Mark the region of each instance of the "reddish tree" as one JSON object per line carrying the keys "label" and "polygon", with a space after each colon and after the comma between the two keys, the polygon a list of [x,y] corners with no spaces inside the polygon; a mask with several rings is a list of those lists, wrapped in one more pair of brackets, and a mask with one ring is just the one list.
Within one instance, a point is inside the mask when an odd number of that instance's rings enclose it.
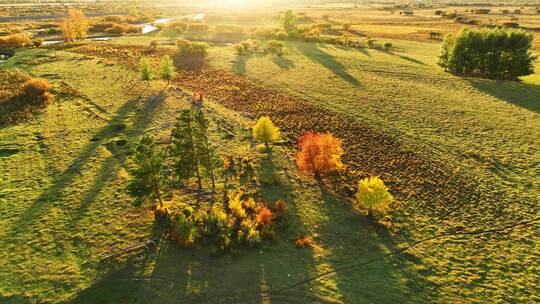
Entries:
{"label": "reddish tree", "polygon": [[327,174],[339,170],[343,168],[343,164],[341,161],[341,157],[344,153],[342,147],[341,148],[342,141],[329,133],[318,133],[308,132],[301,137],[298,142],[300,150],[297,154],[296,158],[297,164],[301,170],[314,173],[317,177],[321,174]]}

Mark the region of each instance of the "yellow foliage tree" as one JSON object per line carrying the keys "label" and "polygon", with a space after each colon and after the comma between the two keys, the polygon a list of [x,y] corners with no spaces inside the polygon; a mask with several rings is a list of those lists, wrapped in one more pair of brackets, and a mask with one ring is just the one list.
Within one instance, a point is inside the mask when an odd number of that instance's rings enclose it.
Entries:
{"label": "yellow foliage tree", "polygon": [[378,177],[374,177],[368,178],[359,181],[358,190],[356,197],[357,201],[362,208],[367,209],[370,213],[375,210],[385,212],[394,199],[394,198],[389,192],[383,181]]}
{"label": "yellow foliage tree", "polygon": [[265,116],[261,117],[253,127],[253,137],[256,141],[264,143],[268,147],[269,143],[273,142],[280,138],[280,133],[279,129],[273,123],[269,117]]}
{"label": "yellow foliage tree", "polygon": [[75,9],[69,9],[67,16],[62,25],[62,37],[64,41],[68,42],[73,41],[77,39],[82,39],[86,38],[89,26],[85,16],[83,12],[79,10]]}

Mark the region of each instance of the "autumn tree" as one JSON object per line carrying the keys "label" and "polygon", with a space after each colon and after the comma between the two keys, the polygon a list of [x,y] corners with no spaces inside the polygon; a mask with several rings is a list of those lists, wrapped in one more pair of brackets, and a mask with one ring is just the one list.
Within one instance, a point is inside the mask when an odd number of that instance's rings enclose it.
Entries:
{"label": "autumn tree", "polygon": [[253,127],[253,137],[256,141],[264,143],[267,148],[270,143],[274,142],[280,138],[280,130],[276,127],[268,116],[264,116],[259,118],[259,119]]}
{"label": "autumn tree", "polygon": [[216,166],[216,159],[214,150],[208,139],[207,134],[208,123],[200,109],[186,109],[180,115],[172,132],[172,143],[170,153],[173,159],[175,175],[181,181],[186,180],[194,176],[197,178],[198,188],[200,192],[202,189],[202,179],[204,174],[210,178],[212,182],[212,191],[215,187],[214,170]]}
{"label": "autumn tree", "polygon": [[370,215],[374,211],[386,211],[388,207],[394,199],[392,195],[389,192],[383,181],[378,177],[373,177],[371,178],[367,178],[360,181],[359,180],[358,191],[356,194],[356,198],[357,202],[361,208],[369,210],[368,211]]}
{"label": "autumn tree", "polygon": [[77,39],[83,39],[87,37],[87,33],[89,28],[89,25],[83,12],[79,10],[75,9],[69,9],[66,17],[62,24],[62,37],[64,41],[69,42],[73,41]]}
{"label": "autumn tree", "polygon": [[342,141],[329,133],[318,133],[308,132],[301,137],[298,142],[300,150],[297,154],[296,157],[297,164],[301,170],[314,173],[317,178],[322,174],[328,174],[343,168],[343,164],[341,158],[343,154]]}
{"label": "autumn tree", "polygon": [[135,155],[133,159],[135,163],[136,167],[133,171],[132,178],[127,188],[128,192],[133,196],[143,197],[153,195],[157,198],[161,207],[163,207],[163,203],[161,195],[161,190],[165,180],[164,176],[165,164],[165,153],[159,150],[153,138],[149,135],[145,135],[140,141],[135,150]]}

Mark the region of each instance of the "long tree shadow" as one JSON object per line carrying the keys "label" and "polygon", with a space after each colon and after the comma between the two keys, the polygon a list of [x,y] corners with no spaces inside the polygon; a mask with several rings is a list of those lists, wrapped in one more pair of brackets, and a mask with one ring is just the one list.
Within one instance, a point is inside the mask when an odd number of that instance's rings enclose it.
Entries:
{"label": "long tree shadow", "polygon": [[283,56],[274,56],[273,55],[272,60],[276,65],[282,69],[283,69],[287,70],[295,67],[295,66],[294,62],[290,59]]}
{"label": "long tree shadow", "polygon": [[417,276],[400,260],[390,260],[383,258],[389,253],[397,249],[389,235],[381,232],[381,228],[368,219],[353,212],[349,202],[345,201],[323,186],[321,190],[322,200],[322,212],[326,219],[320,223],[318,231],[319,235],[318,244],[322,249],[319,264],[328,265],[320,278],[316,278],[317,283],[341,296],[340,301],[351,303],[364,299],[368,302],[387,303],[399,303],[410,301],[411,294],[418,299],[423,298],[422,289],[417,286],[422,286],[421,279]]}
{"label": "long tree shadow", "polygon": [[349,83],[354,86],[359,87],[361,86],[360,82],[353,76],[349,74],[343,64],[342,64],[335,59],[335,57],[324,51],[317,44],[313,43],[298,43],[294,45],[304,56],[310,60],[315,62],[321,65],[333,73]]}
{"label": "long tree shadow", "polygon": [[540,113],[540,86],[536,85],[519,82],[505,81],[499,81],[483,79],[467,78],[466,79],[473,87],[494,97],[500,99],[517,106],[527,109],[536,113]]}
{"label": "long tree shadow", "polygon": [[[125,119],[137,109],[137,104],[141,102],[139,97],[130,100],[120,107],[109,123],[98,131],[93,137],[89,144],[85,147],[76,159],[62,172],[55,176],[51,186],[46,189],[6,231],[6,235],[20,231],[26,231],[27,227],[40,220],[41,216],[46,213],[49,209],[55,206],[54,201],[59,199],[64,196],[64,192],[81,173],[83,167],[95,154],[97,149],[111,139],[126,130]],[[144,111],[138,115],[135,124],[130,130],[131,136],[139,134],[144,127],[151,121],[156,105],[160,102],[156,102],[149,110]],[[96,194],[105,186],[104,182],[97,180],[98,185],[91,186],[92,193],[88,193],[89,196],[83,199],[83,203],[80,207],[77,213],[81,213],[81,210],[86,210],[91,203],[96,199]],[[99,175],[103,177],[107,175],[108,168],[104,164]]]}

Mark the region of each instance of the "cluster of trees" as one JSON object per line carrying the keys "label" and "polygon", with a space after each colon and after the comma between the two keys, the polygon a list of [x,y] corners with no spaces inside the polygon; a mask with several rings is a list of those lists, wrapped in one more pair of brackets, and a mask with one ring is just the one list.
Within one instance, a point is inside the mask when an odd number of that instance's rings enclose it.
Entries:
{"label": "cluster of trees", "polygon": [[518,77],[528,75],[534,73],[533,64],[536,57],[530,51],[533,39],[533,35],[522,30],[508,29],[481,30],[475,29],[464,28],[456,35],[448,34],[443,41],[438,58],[438,64],[447,71],[453,74],[463,76],[476,76],[494,79],[517,79]]}
{"label": "cluster of trees", "polygon": [[266,53],[275,54],[273,55],[282,56],[284,53],[284,48],[285,46],[283,42],[275,40],[271,40],[267,41],[263,48],[261,45],[261,41],[249,39],[237,43],[234,47],[235,48],[235,52],[239,55],[252,54],[259,51]]}
{"label": "cluster of trees", "polygon": [[69,9],[66,17],[62,25],[62,36],[63,40],[67,42],[71,42],[77,39],[83,39],[87,37],[88,30],[89,28],[89,24],[83,12],[79,10],[75,9]]}
{"label": "cluster of trees", "polygon": [[199,206],[195,208],[187,207],[180,213],[174,216],[171,234],[171,239],[184,246],[192,245],[198,240],[203,240],[215,244],[219,252],[235,250],[240,246],[255,246],[266,240],[272,240],[275,236],[275,228],[286,222],[286,202],[280,199],[272,206],[256,201],[252,197],[247,197],[240,190],[229,194],[225,204],[217,203],[206,209]]}
{"label": "cluster of trees", "polygon": [[[330,133],[326,133],[306,132],[298,141],[299,152],[296,155],[296,161],[297,165],[300,170],[314,174],[316,179],[320,179],[322,175],[328,175],[343,169],[344,165],[341,159],[344,153],[341,140]],[[372,177],[359,181],[358,191],[355,196],[357,205],[360,209],[367,211],[370,216],[374,212],[386,212],[394,199],[381,179],[377,177]],[[262,116],[253,127],[253,138],[257,141],[263,143],[267,146],[280,138],[280,131],[273,123],[269,117]]]}
{"label": "cluster of trees", "polygon": [[[211,183],[212,194],[215,192],[215,170],[221,166],[226,177],[227,166],[218,159],[207,135],[208,123],[201,109],[197,107],[184,110],[178,117],[175,126],[171,133],[171,145],[166,149],[160,149],[150,135],[145,135],[136,148],[133,160],[136,165],[127,189],[131,195],[143,197],[153,196],[160,202],[156,211],[166,210],[162,198],[161,189],[167,186],[177,186],[188,180],[196,179],[199,192],[203,187],[202,178],[207,178]],[[283,221],[286,211],[286,203],[281,200],[275,201],[275,207],[258,202],[239,191],[233,191],[223,203],[215,203],[208,210],[201,206],[185,208],[182,212],[172,216],[172,226],[171,239],[186,247],[200,240],[213,241],[221,251],[231,250],[236,245],[255,245],[266,239],[273,239],[275,224]],[[344,168],[341,158],[343,154],[342,141],[329,133],[320,133],[308,132],[298,140],[299,150],[296,157],[298,167],[302,170],[314,174],[318,180],[322,175],[331,174]],[[357,206],[371,214],[375,212],[386,212],[393,199],[383,181],[376,177],[360,180],[357,195]],[[253,139],[269,148],[274,143],[281,138],[281,133],[268,116],[262,116],[252,127]]]}
{"label": "cluster of trees", "polygon": [[[206,177],[211,180],[213,192],[215,188],[215,177],[214,170],[220,165],[207,135],[208,123],[201,109],[194,108],[184,110],[178,117],[171,135],[172,145],[165,150],[161,149],[150,135],[145,135],[135,149],[134,162],[136,166],[133,172],[133,178],[127,188],[129,193],[134,196],[143,198],[152,196],[158,199],[160,207],[163,207],[162,190],[167,183],[171,186],[181,184],[192,177],[196,177],[199,191],[203,190],[202,179]],[[168,178],[164,177],[168,174]]]}

